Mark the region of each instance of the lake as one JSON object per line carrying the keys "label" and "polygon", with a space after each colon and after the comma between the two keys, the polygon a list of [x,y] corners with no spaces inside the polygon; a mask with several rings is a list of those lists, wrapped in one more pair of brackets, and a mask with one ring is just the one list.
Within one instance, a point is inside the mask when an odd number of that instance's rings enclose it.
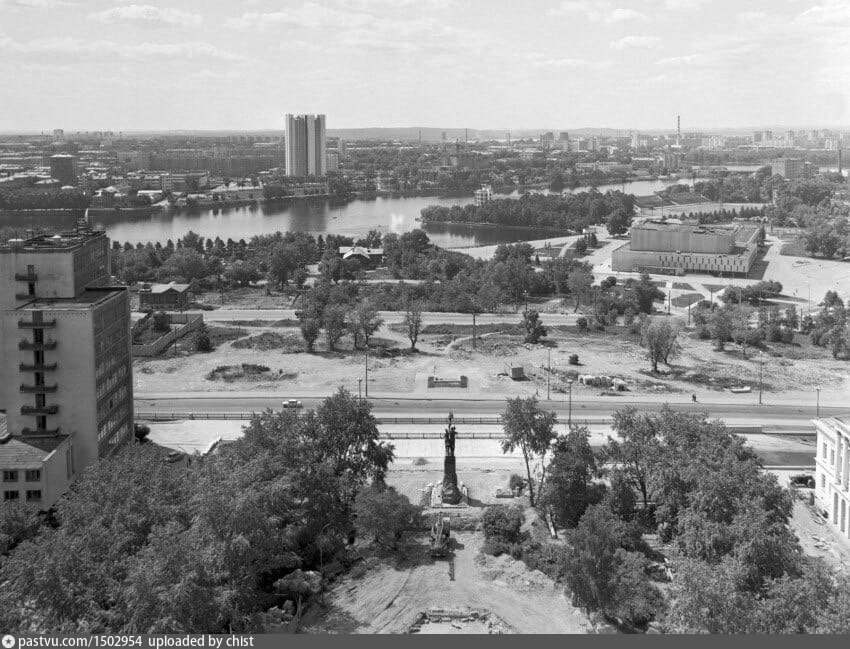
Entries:
{"label": "lake", "polygon": [[[299,201],[283,204],[255,204],[247,206],[170,211],[145,215],[92,215],[92,227],[106,231],[111,240],[133,244],[178,239],[191,230],[205,237],[237,240],[278,231],[306,231],[317,235],[331,233],[359,237],[374,229],[386,232],[402,233],[422,226],[417,220],[424,207],[435,204],[447,206],[464,205],[474,202],[472,196],[452,198],[424,197],[384,197],[340,203],[329,201]],[[434,244],[449,248],[490,245],[551,236],[551,231],[474,225],[434,223],[424,227]],[[31,216],[22,215],[5,218],[3,224],[18,227],[73,227],[75,216],[65,215]],[[642,180],[627,183],[597,185],[598,191],[619,190],[641,196],[663,189],[676,181]],[[579,187],[572,191],[586,191],[588,187]],[[520,194],[515,191],[508,197],[517,198]]]}

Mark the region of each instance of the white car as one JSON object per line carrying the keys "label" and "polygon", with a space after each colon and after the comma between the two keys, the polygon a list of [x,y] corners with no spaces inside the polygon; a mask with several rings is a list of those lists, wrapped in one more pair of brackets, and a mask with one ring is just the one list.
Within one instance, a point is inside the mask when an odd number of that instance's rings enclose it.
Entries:
{"label": "white car", "polygon": [[301,408],[303,403],[299,400],[294,399],[290,399],[283,402],[282,405],[283,408]]}

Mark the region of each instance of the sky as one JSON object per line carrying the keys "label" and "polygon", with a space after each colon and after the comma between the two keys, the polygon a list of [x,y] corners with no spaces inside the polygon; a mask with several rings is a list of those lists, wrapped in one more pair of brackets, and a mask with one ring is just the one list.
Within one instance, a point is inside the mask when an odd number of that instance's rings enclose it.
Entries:
{"label": "sky", "polygon": [[0,0],[0,72],[6,80],[0,93],[0,131],[64,130],[284,129],[284,113],[326,113],[328,128],[395,126],[494,129],[570,128],[673,129],[679,113],[683,130],[770,126],[845,127],[850,124],[850,0],[355,0],[25,0]]}

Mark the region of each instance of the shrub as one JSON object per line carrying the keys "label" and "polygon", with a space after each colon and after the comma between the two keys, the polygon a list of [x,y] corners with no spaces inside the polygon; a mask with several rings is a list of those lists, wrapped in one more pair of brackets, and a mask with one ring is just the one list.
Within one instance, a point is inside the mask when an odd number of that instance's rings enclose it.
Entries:
{"label": "shrub", "polygon": [[503,541],[490,538],[492,539],[487,539],[486,538],[481,550],[482,553],[497,557],[503,554],[509,553],[509,545]]}
{"label": "shrub", "polygon": [[579,332],[587,332],[589,328],[588,318],[581,316],[576,321],[576,326]]}
{"label": "shrub", "polygon": [[499,505],[487,507],[482,520],[485,539],[503,542],[507,545],[521,541],[521,534],[520,529],[524,521],[524,514],[520,508]]}
{"label": "shrub", "polygon": [[575,366],[579,365],[579,358],[578,354],[570,354],[569,357],[569,364],[571,365],[575,365]]}
{"label": "shrub", "polygon": [[508,485],[509,489],[513,492],[517,488],[521,491],[525,488],[525,479],[515,473],[510,476]]}
{"label": "shrub", "polygon": [[201,325],[194,338],[194,347],[196,352],[207,353],[213,351],[213,347],[210,338],[206,325]]}
{"label": "shrub", "polygon": [[564,546],[551,543],[540,544],[540,543],[525,543],[523,550],[523,559],[530,570],[539,570],[555,581],[560,582],[565,580],[567,573],[568,549]]}
{"label": "shrub", "polygon": [[161,311],[154,313],[152,318],[154,331],[160,333],[166,333],[170,331],[170,317],[166,312]]}

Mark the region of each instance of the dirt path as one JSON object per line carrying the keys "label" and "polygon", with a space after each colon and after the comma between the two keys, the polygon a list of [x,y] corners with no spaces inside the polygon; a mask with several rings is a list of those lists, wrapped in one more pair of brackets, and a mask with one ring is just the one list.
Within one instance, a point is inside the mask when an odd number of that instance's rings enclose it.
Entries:
{"label": "dirt path", "polygon": [[371,568],[362,578],[346,577],[327,597],[329,613],[323,621],[316,626],[327,632],[386,633],[405,633],[420,613],[430,608],[478,608],[490,611],[519,633],[588,633],[592,627],[585,617],[574,609],[559,587],[540,573],[528,571],[518,562],[508,561],[509,567],[502,571],[491,569],[484,571],[475,560],[481,546],[481,534],[461,532],[454,535],[455,581],[450,580],[448,559],[429,559],[424,539],[417,551],[413,552],[408,565],[397,569],[384,564]]}

